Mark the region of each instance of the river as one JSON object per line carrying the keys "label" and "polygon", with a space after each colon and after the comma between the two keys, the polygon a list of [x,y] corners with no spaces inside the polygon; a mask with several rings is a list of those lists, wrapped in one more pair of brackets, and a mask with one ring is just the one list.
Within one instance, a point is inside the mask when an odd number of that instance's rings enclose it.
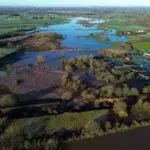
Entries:
{"label": "river", "polygon": [[134,129],[136,130],[129,131],[122,133],[118,133],[96,138],[83,140],[71,143],[67,145],[64,149],[65,150],[149,150],[150,142],[149,143],[150,135],[150,127],[143,127],[145,128]]}

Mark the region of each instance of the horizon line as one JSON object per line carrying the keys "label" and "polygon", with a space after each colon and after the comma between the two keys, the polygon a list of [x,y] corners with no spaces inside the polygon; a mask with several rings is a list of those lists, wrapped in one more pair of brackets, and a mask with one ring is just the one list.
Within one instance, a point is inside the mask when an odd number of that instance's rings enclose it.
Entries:
{"label": "horizon line", "polygon": [[105,5],[91,6],[79,6],[81,5],[73,6],[58,6],[60,5],[56,6],[44,6],[40,5],[42,6],[38,5],[34,6],[36,5],[13,5],[15,6],[9,5],[0,5],[0,7],[45,7],[49,8],[54,7],[61,7],[59,8],[64,7],[150,7],[150,5],[146,6],[148,5]]}

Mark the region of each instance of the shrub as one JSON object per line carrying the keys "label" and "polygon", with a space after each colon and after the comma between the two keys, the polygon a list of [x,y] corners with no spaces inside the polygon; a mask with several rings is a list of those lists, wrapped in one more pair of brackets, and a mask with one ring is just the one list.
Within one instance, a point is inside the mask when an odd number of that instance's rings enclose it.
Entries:
{"label": "shrub", "polygon": [[38,56],[37,57],[37,62],[38,64],[45,63],[45,61],[46,61],[44,56],[40,55]]}
{"label": "shrub", "polygon": [[17,100],[15,96],[11,95],[4,95],[0,100],[0,106],[3,107],[11,107],[16,105],[17,104]]}
{"label": "shrub", "polygon": [[118,116],[123,117],[127,117],[128,115],[127,110],[127,106],[125,102],[123,101],[117,101],[119,102],[115,102],[113,108],[114,111]]}
{"label": "shrub", "polygon": [[146,94],[150,93],[149,92],[149,88],[148,87],[144,87],[143,89],[143,93]]}
{"label": "shrub", "polygon": [[81,93],[81,98],[82,96],[83,100],[88,101],[93,101],[97,98],[96,97],[93,93],[90,93],[86,90]]}
{"label": "shrub", "polygon": [[3,127],[4,127],[8,124],[8,120],[7,117],[3,117],[5,118],[0,118],[0,133],[3,129]]}
{"label": "shrub", "polygon": [[15,81],[14,79],[13,86],[17,86],[21,84],[22,80],[16,79]]}
{"label": "shrub", "polygon": [[148,102],[143,102],[142,98],[141,100],[140,98],[136,104],[132,106],[131,111],[138,119],[149,118],[150,116],[150,103]]}
{"label": "shrub", "polygon": [[0,78],[8,76],[8,73],[5,71],[0,71]]}
{"label": "shrub", "polygon": [[73,93],[70,91],[68,91],[64,93],[63,94],[61,98],[64,100],[71,100],[73,97]]}
{"label": "shrub", "polygon": [[90,137],[95,135],[99,135],[98,134],[100,130],[100,128],[97,123],[92,120],[93,121],[89,121],[84,125],[83,130],[83,135],[84,133],[86,137]]}
{"label": "shrub", "polygon": [[122,90],[119,86],[117,89],[116,87],[115,93],[117,97],[121,97],[123,95]]}
{"label": "shrub", "polygon": [[123,96],[126,96],[124,97],[128,96],[129,92],[129,89],[127,85],[124,85],[123,92]]}
{"label": "shrub", "polygon": [[66,65],[65,67],[65,71],[68,73],[71,73],[72,71],[72,67],[70,65]]}
{"label": "shrub", "polygon": [[61,80],[62,86],[66,86],[66,85],[70,80],[72,78],[72,74],[66,72],[62,77]]}
{"label": "shrub", "polygon": [[99,117],[106,115],[108,112],[108,110],[94,110],[96,111],[92,111],[77,113],[66,113],[56,116],[53,117],[49,119],[48,124],[48,129],[51,133],[52,132],[58,131],[62,129],[69,129],[67,130],[76,129],[82,129],[89,120],[91,121],[95,121],[95,119],[97,119]]}
{"label": "shrub", "polygon": [[132,72],[130,73],[126,76],[127,80],[131,80],[131,79],[135,78],[135,73]]}
{"label": "shrub", "polygon": [[49,139],[47,142],[47,148],[51,150],[56,150],[58,147],[58,141],[54,139]]}
{"label": "shrub", "polygon": [[0,85],[0,94],[6,94],[11,93],[9,87],[8,87],[5,85]]}
{"label": "shrub", "polygon": [[139,92],[138,89],[134,88],[131,88],[130,91],[129,95],[132,96],[139,96]]}

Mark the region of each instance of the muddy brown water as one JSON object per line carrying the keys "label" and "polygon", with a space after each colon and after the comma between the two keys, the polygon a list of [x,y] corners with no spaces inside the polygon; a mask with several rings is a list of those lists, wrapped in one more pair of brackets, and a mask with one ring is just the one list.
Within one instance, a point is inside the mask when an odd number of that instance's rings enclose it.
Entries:
{"label": "muddy brown water", "polygon": [[134,129],[136,130],[128,131],[123,133],[111,134],[106,136],[94,138],[95,139],[88,139],[68,144],[64,149],[65,150],[150,150],[150,127],[143,127],[145,128]]}

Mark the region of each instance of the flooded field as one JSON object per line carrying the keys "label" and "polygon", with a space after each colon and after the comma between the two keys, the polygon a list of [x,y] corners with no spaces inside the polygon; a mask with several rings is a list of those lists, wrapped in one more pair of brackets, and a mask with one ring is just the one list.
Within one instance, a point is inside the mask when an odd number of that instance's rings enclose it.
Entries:
{"label": "flooded field", "polygon": [[[84,18],[80,17],[82,18],[72,18],[71,17],[70,22],[62,24],[57,25],[53,25],[45,27],[39,27],[37,28],[37,32],[55,32],[64,36],[64,40],[62,41],[61,46],[64,50],[49,51],[45,52],[23,52],[25,51],[15,53],[15,56],[11,57],[10,55],[9,59],[5,59],[5,63],[14,63],[13,66],[22,66],[25,64],[34,64],[38,55],[43,55],[46,59],[49,67],[55,68],[59,68],[60,66],[60,62],[62,59],[66,59],[73,58],[78,56],[89,55],[97,56],[101,54],[98,51],[98,49],[105,48],[111,48],[112,46],[111,42],[119,41],[122,42],[127,42],[127,39],[123,36],[120,37],[116,36],[116,31],[114,30],[106,31],[97,29],[97,25],[104,22],[104,20],[98,20],[90,21],[95,24],[91,27],[84,27],[83,25],[77,24],[78,20],[89,20],[88,18]],[[106,42],[102,42],[96,41],[96,39],[88,37],[87,36],[95,33],[104,34],[109,39],[110,43]],[[31,32],[27,32],[27,34],[29,33]]]}

